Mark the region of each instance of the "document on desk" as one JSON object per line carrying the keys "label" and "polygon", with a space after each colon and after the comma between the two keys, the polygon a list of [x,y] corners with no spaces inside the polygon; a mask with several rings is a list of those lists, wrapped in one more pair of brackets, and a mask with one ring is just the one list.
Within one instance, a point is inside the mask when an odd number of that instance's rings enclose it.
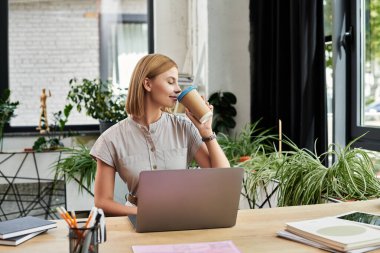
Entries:
{"label": "document on desk", "polygon": [[241,253],[232,241],[220,241],[218,242],[210,242],[198,243],[176,244],[154,245],[137,245],[132,247],[134,253],[149,253],[153,252],[158,253]]}

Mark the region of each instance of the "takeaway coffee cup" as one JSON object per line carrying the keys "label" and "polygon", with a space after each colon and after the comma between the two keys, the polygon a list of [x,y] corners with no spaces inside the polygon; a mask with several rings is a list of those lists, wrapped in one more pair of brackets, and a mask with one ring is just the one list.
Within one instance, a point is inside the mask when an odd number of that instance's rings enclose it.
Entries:
{"label": "takeaway coffee cup", "polygon": [[204,123],[208,121],[212,116],[213,114],[212,112],[200,95],[194,86],[190,86],[181,92],[181,93],[178,97],[178,101],[191,111],[190,112],[200,121],[198,122]]}

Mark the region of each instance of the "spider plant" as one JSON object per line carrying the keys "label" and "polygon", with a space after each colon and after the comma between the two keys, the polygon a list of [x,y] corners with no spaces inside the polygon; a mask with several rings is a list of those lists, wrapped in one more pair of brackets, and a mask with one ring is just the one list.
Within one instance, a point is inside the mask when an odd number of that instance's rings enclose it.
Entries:
{"label": "spider plant", "polygon": [[375,198],[380,196],[380,182],[376,177],[374,170],[374,166],[367,152],[361,149],[355,148],[350,148],[350,147],[354,141],[344,148],[336,147],[340,151],[338,152],[333,151],[336,157],[336,161],[329,169],[327,191],[327,195],[331,197],[346,200],[354,199],[363,200],[371,198]]}
{"label": "spider plant", "polygon": [[322,203],[324,194],[326,189],[326,182],[325,180],[328,169],[321,162],[323,159],[324,155],[318,157],[316,154],[306,149],[301,149],[289,140],[284,142],[293,149],[290,151],[283,152],[283,165],[277,169],[276,178],[280,183],[280,189],[278,202],[278,206],[304,205],[318,203]]}
{"label": "spider plant", "polygon": [[[352,199],[361,200],[372,198],[380,197],[380,183],[375,175],[372,162],[369,156],[364,150],[357,148],[353,148],[352,145],[357,139],[349,143],[346,147],[342,148],[334,144],[336,152],[330,146],[329,151],[319,156],[306,149],[299,149],[295,144],[288,141],[288,145],[292,147],[292,151],[285,152],[286,154],[284,162],[279,168],[275,178],[280,181],[280,192],[278,202],[279,206],[302,205],[322,203],[328,198],[338,198],[344,200]],[[326,167],[321,163],[330,155],[334,155],[336,160],[330,167]]]}
{"label": "spider plant", "polygon": [[77,182],[79,186],[79,191],[86,190],[90,189],[95,178],[96,170],[96,164],[95,160],[91,157],[89,148],[81,144],[80,146],[72,148],[63,148],[63,150],[68,156],[59,160],[58,162],[54,164],[54,168],[56,172],[56,178],[59,178],[65,176],[67,181],[69,182],[73,180]]}
{"label": "spider plant", "polygon": [[[256,164],[261,164],[265,161],[271,162],[266,157],[266,152],[272,153],[274,151],[274,147],[271,142],[275,140],[275,136],[270,133],[271,129],[265,130],[258,128],[259,121],[255,122],[255,123],[246,125],[241,132],[233,137],[220,133],[218,135],[218,142],[226,155],[231,165],[233,166],[245,168],[245,177],[243,183],[243,190],[242,195],[246,197],[251,208],[255,205],[256,191],[251,190],[254,188],[258,189],[258,184],[262,184],[262,181],[258,179],[254,182],[251,180],[256,178],[251,176],[252,171],[259,170],[259,167],[256,167]],[[270,171],[262,170],[265,173]],[[257,175],[262,175],[258,173]]]}
{"label": "spider plant", "polygon": [[273,141],[275,136],[270,134],[271,129],[264,130],[258,127],[259,121],[251,124],[247,124],[240,133],[232,137],[222,133],[218,133],[218,142],[223,150],[231,165],[236,165],[240,163],[241,157],[246,156],[251,158],[256,156],[259,152],[270,152],[274,151],[274,147],[273,147],[271,142]]}
{"label": "spider plant", "polygon": [[283,160],[277,153],[273,152],[268,154],[263,150],[259,150],[254,154],[252,154],[250,159],[242,162],[236,166],[245,168],[245,175],[243,183],[243,187],[246,194],[245,195],[251,208],[255,206],[258,196],[261,190],[268,186],[272,181],[276,179],[276,175],[278,168],[282,166]]}
{"label": "spider plant", "polygon": [[[331,146],[328,152],[318,155],[306,149],[299,149],[290,139],[285,139],[284,143],[288,146],[289,150],[281,153],[274,152],[270,153],[258,152],[252,155],[250,160],[238,164],[239,167],[244,167],[246,171],[246,176],[244,185],[248,198],[255,203],[259,191],[262,187],[267,186],[272,181],[278,181],[279,185],[278,200],[278,206],[286,206],[316,204],[325,202],[327,198],[337,198],[343,200],[364,200],[372,198],[380,197],[380,181],[376,178],[372,162],[367,152],[361,149],[353,148],[352,145],[357,139],[354,140],[345,147],[341,148],[337,145]],[[336,161],[329,167],[324,166],[322,162],[331,155],[335,155]]]}

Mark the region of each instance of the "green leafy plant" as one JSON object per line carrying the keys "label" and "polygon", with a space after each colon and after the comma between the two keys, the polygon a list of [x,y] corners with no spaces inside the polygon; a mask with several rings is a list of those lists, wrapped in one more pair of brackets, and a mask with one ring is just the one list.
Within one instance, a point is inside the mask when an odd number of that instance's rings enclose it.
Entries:
{"label": "green leafy plant", "polygon": [[356,139],[343,148],[338,147],[339,152],[331,151],[335,154],[336,162],[331,166],[329,175],[330,179],[330,184],[328,185],[327,192],[328,196],[344,200],[350,200],[352,199],[363,200],[371,198],[376,198],[380,196],[380,182],[377,178],[374,172],[374,166],[367,152],[361,149],[355,148],[351,148],[351,145],[358,139]]}
{"label": "green leafy plant", "polygon": [[55,150],[63,147],[62,139],[68,136],[74,136],[75,134],[70,131],[67,133],[64,132],[67,121],[73,107],[71,104],[65,106],[64,111],[60,111],[53,113],[54,119],[53,125],[50,125],[50,131],[46,132],[46,136],[41,136],[35,141],[33,146],[33,150],[39,152],[47,150]]}
{"label": "green leafy plant", "polygon": [[243,182],[244,194],[242,194],[246,197],[251,208],[253,208],[255,205],[258,193],[265,187],[268,187],[269,184],[275,182],[277,177],[278,168],[281,167],[284,160],[275,152],[267,153],[263,150],[251,155],[250,159],[241,162],[236,166],[245,168],[245,177]]}
{"label": "green leafy plant", "polygon": [[14,112],[19,104],[19,101],[11,102],[10,99],[10,95],[11,93],[9,89],[5,89],[4,91],[3,89],[3,93],[0,98],[0,139],[1,147],[1,151],[3,147],[3,133],[5,125],[9,122],[11,118],[15,116]]}
{"label": "green leafy plant", "polygon": [[208,101],[214,107],[213,116],[213,123],[212,125],[213,131],[217,133],[220,132],[227,134],[229,133],[230,129],[232,129],[236,126],[236,122],[234,118],[237,114],[235,107],[233,106],[237,101],[236,97],[233,93],[229,92],[216,92],[211,94]]}
{"label": "green leafy plant", "polygon": [[96,161],[91,157],[90,153],[90,149],[83,145],[72,148],[63,148],[64,154],[68,156],[61,159],[53,165],[56,172],[56,178],[59,178],[65,176],[66,180],[69,182],[73,180],[77,182],[79,186],[79,191],[81,191],[85,188],[90,189],[95,178],[96,170]]}
{"label": "green leafy plant", "polygon": [[[283,140],[290,149],[279,154],[278,152],[268,153],[263,153],[251,157],[251,159],[238,165],[245,168],[246,172],[245,186],[247,190],[247,194],[250,199],[255,201],[257,194],[257,188],[268,185],[270,181],[277,181],[279,185],[278,206],[304,205],[321,203],[325,202],[327,198],[337,198],[341,200],[362,200],[380,197],[380,182],[376,177],[371,159],[364,150],[356,148],[352,148],[352,144],[358,139],[353,140],[344,148],[334,145],[337,151],[331,150],[318,156],[318,155],[306,149],[299,149],[290,139]],[[329,167],[324,166],[322,161],[331,155],[335,155],[336,161]]]}
{"label": "green leafy plant", "polygon": [[223,150],[231,165],[235,165],[242,161],[242,159],[246,159],[254,157],[260,153],[266,152],[266,153],[274,151],[274,147],[272,143],[275,139],[275,135],[270,134],[270,129],[265,130],[258,127],[259,121],[251,124],[247,124],[242,130],[241,132],[237,134],[232,137],[223,133],[218,133],[218,142]]}
{"label": "green leafy plant", "polygon": [[[266,161],[269,162],[273,161],[266,156],[267,153],[273,153],[275,149],[272,142],[276,140],[275,135],[270,134],[271,129],[262,129],[258,127],[260,120],[256,122],[245,126],[240,133],[230,136],[223,133],[218,133],[218,141],[227,158],[232,166],[241,167],[246,168],[245,177],[243,183],[243,188],[242,195],[246,197],[251,208],[255,205],[255,196],[250,189],[258,189],[263,183],[272,180],[272,175],[276,173],[269,170],[263,171],[262,178],[255,178],[247,176],[253,171],[261,167],[255,167],[256,164],[261,165]],[[248,181],[246,180],[257,179],[257,182]],[[268,179],[263,180],[265,176]],[[273,168],[271,165],[269,168]]]}
{"label": "green leafy plant", "polygon": [[321,158],[307,149],[300,149],[290,141],[284,141],[294,150],[283,152],[282,155],[282,163],[277,169],[276,179],[280,181],[280,192],[278,202],[279,206],[303,205],[321,203],[324,201],[325,192],[323,188],[326,183],[323,173],[327,172],[327,168],[320,162]]}
{"label": "green leafy plant", "polygon": [[[68,93],[67,98],[70,102],[74,103],[78,112],[81,112],[83,108],[86,110],[86,114],[97,120],[115,123],[126,118],[127,116],[125,109],[125,101],[126,97],[125,92],[121,92],[121,89],[115,87],[108,81],[104,82],[99,79],[90,80],[84,79],[79,83],[75,78],[70,80],[70,89]],[[120,94],[116,94],[117,90]]]}
{"label": "green leafy plant", "polygon": [[74,107],[70,104],[67,105],[66,104],[63,111],[61,111],[61,110],[53,114],[54,118],[54,122],[55,122],[53,126],[54,128],[58,128],[59,131],[63,132],[67,122],[70,114],[73,108]]}

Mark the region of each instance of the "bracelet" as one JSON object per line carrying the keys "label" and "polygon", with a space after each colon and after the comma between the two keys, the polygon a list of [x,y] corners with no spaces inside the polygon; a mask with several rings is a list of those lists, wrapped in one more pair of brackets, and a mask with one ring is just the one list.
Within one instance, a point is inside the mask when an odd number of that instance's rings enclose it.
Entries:
{"label": "bracelet", "polygon": [[202,137],[202,141],[204,142],[208,142],[214,139],[216,139],[216,135],[214,131],[209,137]]}

